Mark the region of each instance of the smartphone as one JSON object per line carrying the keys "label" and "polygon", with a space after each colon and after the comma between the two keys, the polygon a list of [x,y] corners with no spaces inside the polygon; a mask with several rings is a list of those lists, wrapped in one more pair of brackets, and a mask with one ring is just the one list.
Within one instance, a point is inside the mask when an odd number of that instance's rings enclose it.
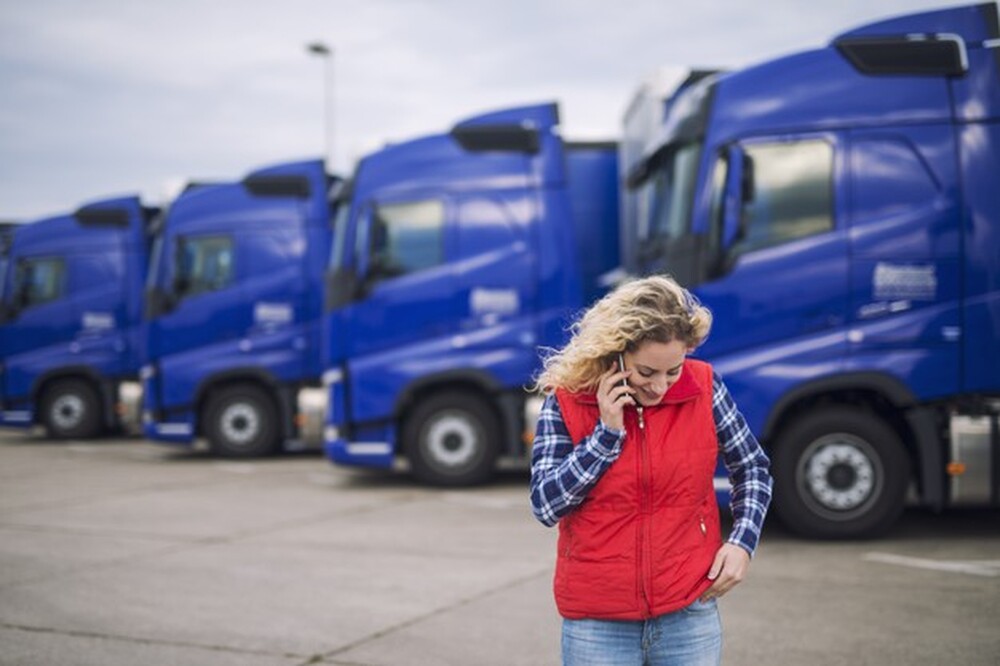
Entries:
{"label": "smartphone", "polygon": [[[632,399],[638,415],[638,421],[640,429],[644,429],[644,420],[643,407],[633,397]],[[618,366],[620,371],[626,371],[623,356],[620,352],[618,355]],[[622,381],[622,386],[629,387],[627,379],[623,378]]]}

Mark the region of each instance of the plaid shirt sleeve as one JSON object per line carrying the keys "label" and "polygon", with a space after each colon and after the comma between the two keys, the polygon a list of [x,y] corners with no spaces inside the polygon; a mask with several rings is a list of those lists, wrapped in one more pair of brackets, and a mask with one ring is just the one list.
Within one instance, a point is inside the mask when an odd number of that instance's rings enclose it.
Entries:
{"label": "plaid shirt sleeve", "polygon": [[732,488],[730,505],[733,516],[733,526],[727,542],[741,546],[752,556],[758,543],[765,516],[771,500],[773,481],[769,471],[770,461],[741,414],[721,378],[713,372],[713,411],[720,448]]}
{"label": "plaid shirt sleeve", "polygon": [[575,448],[564,422],[557,400],[554,395],[548,395],[543,403],[537,424],[532,453],[531,480],[531,500],[533,513],[540,522],[551,527],[583,501],[591,489],[620,454],[625,433],[609,428],[599,421],[593,432]]}

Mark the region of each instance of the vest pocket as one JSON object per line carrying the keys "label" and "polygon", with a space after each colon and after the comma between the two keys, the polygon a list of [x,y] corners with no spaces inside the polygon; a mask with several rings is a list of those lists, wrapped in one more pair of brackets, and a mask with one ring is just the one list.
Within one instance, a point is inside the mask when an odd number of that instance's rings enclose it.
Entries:
{"label": "vest pocket", "polygon": [[610,510],[594,510],[590,506],[588,509],[575,513],[571,522],[566,525],[560,536],[558,547],[560,557],[579,562],[610,562],[635,559],[635,547],[638,524],[633,513]]}

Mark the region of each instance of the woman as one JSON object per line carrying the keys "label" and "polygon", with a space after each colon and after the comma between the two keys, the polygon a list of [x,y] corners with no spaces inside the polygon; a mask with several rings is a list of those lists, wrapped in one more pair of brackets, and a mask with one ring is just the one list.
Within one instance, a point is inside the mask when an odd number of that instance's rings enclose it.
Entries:
{"label": "woman", "polygon": [[[721,652],[721,626],[715,601],[745,577],[772,494],[768,460],[721,380],[707,363],[686,358],[708,336],[712,315],[671,278],[656,276],[627,283],[601,299],[575,324],[569,344],[547,357],[535,387],[547,394],[538,422],[532,456],[531,496],[534,515],[547,526],[560,525],[554,590],[557,606],[563,618],[562,647],[564,664],[719,664]],[[712,475],[720,450],[731,479],[734,525],[726,543],[722,541]]]}

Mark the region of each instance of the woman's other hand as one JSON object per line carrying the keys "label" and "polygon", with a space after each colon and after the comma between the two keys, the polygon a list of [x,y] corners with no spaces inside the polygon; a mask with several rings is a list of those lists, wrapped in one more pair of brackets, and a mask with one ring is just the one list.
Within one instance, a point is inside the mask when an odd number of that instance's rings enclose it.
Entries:
{"label": "woman's other hand", "polygon": [[727,542],[722,545],[717,552],[713,563],[706,577],[714,581],[713,585],[700,597],[700,601],[707,601],[711,599],[720,597],[729,591],[743,580],[748,570],[750,562],[750,557],[746,550],[737,545]]}

